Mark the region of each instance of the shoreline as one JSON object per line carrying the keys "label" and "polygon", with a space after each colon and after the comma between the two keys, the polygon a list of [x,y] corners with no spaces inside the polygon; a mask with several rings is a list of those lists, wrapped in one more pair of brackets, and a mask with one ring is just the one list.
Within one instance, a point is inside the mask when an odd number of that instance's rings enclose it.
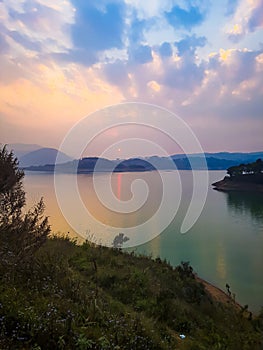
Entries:
{"label": "shoreline", "polygon": [[225,303],[223,304],[228,304],[232,305],[236,307],[240,310],[242,309],[242,306],[235,300],[230,296],[223,290],[215,285],[206,280],[202,278],[197,275],[195,275],[195,280],[204,285],[205,289],[213,298],[215,300],[218,302]]}
{"label": "shoreline", "polygon": [[53,173],[60,174],[100,174],[121,173],[142,172],[147,172],[162,171],[166,172],[179,171],[196,171],[221,172],[225,170],[226,169],[150,169],[122,170],[112,170],[114,171],[104,170],[97,171],[89,170],[79,171],[75,172],[71,171],[57,171],[51,170],[35,169],[28,167],[20,169],[26,172],[37,173],[42,173],[55,174]]}
{"label": "shoreline", "polygon": [[215,190],[226,192],[234,191],[243,192],[251,192],[262,193],[263,195],[263,184],[258,183],[246,182],[239,181],[235,180],[235,181],[230,179],[229,177],[225,177],[224,179],[216,182],[212,184]]}

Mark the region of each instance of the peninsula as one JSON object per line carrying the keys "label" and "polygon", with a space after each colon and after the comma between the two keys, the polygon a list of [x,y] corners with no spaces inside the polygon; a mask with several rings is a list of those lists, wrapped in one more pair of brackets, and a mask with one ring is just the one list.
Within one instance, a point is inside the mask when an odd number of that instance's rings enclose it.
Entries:
{"label": "peninsula", "polygon": [[227,176],[225,176],[223,180],[213,183],[214,189],[221,191],[246,191],[259,192],[263,193],[263,162],[261,158],[255,161],[256,162],[245,164],[241,164],[238,166],[233,166],[227,169]]}

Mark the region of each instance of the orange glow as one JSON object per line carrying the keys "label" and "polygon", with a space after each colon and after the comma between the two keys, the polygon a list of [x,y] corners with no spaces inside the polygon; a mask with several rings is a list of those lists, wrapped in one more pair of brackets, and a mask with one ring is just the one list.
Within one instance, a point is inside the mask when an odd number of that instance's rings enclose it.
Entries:
{"label": "orange glow", "polygon": [[[121,102],[123,98],[118,89],[97,78],[95,87],[93,84],[93,77],[95,73],[84,70],[78,70],[73,64],[68,71],[64,70],[53,62],[49,62],[49,64],[43,64],[30,67],[35,78],[34,80],[29,80],[25,78],[19,78],[7,84],[0,84],[0,109],[2,122],[27,131],[23,133],[24,142],[30,138],[30,141],[46,145],[45,133],[49,129],[49,142],[54,133],[54,140],[59,141],[73,124],[85,116],[105,106]],[[42,130],[41,134],[32,135],[32,130]]]}

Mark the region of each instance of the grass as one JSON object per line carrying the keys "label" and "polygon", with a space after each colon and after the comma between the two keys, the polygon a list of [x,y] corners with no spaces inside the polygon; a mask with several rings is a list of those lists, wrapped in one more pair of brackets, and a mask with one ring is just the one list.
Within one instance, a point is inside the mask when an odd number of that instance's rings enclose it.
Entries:
{"label": "grass", "polygon": [[[19,264],[8,264],[8,260],[0,263],[0,349],[81,349],[154,349],[158,350],[167,349],[241,349],[262,349],[263,323],[263,315],[250,319],[231,304],[224,304],[216,301],[206,291],[201,283],[197,282],[190,266],[186,263],[174,268],[166,262],[159,259],[153,260],[147,257],[125,253],[120,250],[92,245],[87,242],[80,246],[68,238],[50,237],[34,257]],[[186,338],[181,338],[182,333]]]}

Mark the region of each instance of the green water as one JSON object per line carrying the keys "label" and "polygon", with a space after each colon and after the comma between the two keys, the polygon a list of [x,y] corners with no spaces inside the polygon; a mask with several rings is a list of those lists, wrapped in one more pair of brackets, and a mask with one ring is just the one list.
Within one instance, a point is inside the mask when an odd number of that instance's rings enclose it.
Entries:
{"label": "green water", "polygon": [[[170,224],[159,236],[140,246],[129,249],[137,252],[167,259],[171,264],[176,265],[183,261],[189,261],[197,273],[203,278],[225,290],[226,282],[230,285],[231,291],[236,294],[236,300],[243,305],[248,304],[251,311],[258,311],[263,304],[263,195],[240,193],[224,193],[213,190],[209,185],[207,199],[203,211],[194,226],[185,234],[180,234],[180,228],[190,200],[192,191],[192,174],[188,171],[181,171],[180,176],[182,180],[182,197],[179,209],[174,219]],[[146,218],[150,217],[157,210],[161,191],[158,172],[148,172],[146,173],[131,173],[113,174],[111,181],[114,194],[120,199],[126,201],[131,198],[131,184],[135,178],[141,178],[149,184],[149,196],[147,202],[140,211],[129,214],[112,213],[99,203],[92,185],[92,175],[78,175],[78,185],[82,200],[96,218],[106,224],[121,227],[126,227],[140,223]],[[44,196],[46,207],[46,213],[50,218],[51,225],[55,232],[68,232],[73,236],[77,235],[62,215],[56,200],[53,182],[53,175],[47,174],[27,173],[25,179],[25,186],[29,205],[37,201],[40,196]],[[59,179],[65,186],[65,202],[79,224],[78,229],[98,236],[103,232],[96,232],[96,227],[89,226],[88,217],[81,217],[73,201],[68,184],[70,175],[61,174]],[[208,176],[210,184],[224,177],[225,171],[211,171]],[[110,176],[107,174],[99,174],[99,180],[102,186]],[[174,186],[172,172],[164,174],[170,182],[170,187]],[[154,224],[152,230],[157,229]]]}

